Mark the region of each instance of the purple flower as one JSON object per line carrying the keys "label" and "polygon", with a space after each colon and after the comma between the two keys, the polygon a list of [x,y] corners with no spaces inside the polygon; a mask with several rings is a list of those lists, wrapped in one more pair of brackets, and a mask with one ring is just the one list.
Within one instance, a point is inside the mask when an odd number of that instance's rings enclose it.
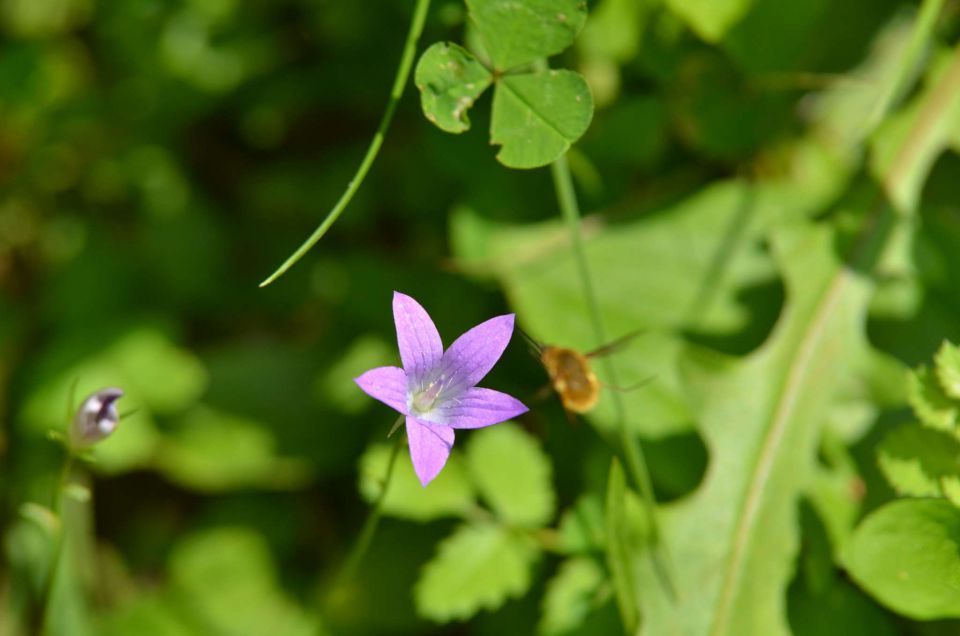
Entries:
{"label": "purple flower", "polygon": [[512,335],[515,316],[511,314],[495,317],[465,332],[445,352],[436,327],[423,307],[409,296],[394,291],[393,310],[402,368],[390,366],[371,369],[354,380],[364,392],[406,416],[406,428],[412,461],[416,473],[424,487],[436,477],[446,462],[454,441],[454,428],[478,428],[503,422],[529,410],[520,401],[504,393],[475,386],[492,368],[502,355]]}
{"label": "purple flower", "polygon": [[77,448],[90,445],[110,435],[115,429],[119,421],[119,415],[115,403],[125,394],[120,388],[104,388],[87,397],[76,412],[70,432],[72,445]]}

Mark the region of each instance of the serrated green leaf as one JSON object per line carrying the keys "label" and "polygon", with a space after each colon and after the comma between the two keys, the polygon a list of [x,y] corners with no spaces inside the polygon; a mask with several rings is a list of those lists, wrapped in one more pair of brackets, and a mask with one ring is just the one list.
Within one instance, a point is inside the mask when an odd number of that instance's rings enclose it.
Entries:
{"label": "serrated green leaf", "polygon": [[534,168],[549,164],[563,154],[587,129],[593,116],[593,102],[587,82],[578,73],[568,70],[549,70],[533,73],[505,76],[498,80],[494,96],[491,126],[491,143],[502,146],[496,158],[505,165],[514,168]]}
{"label": "serrated green leaf", "polygon": [[614,458],[610,468],[606,501],[607,561],[611,574],[617,602],[626,634],[634,633],[640,617],[637,595],[637,583],[635,569],[638,557],[637,552],[637,543],[631,529],[627,509],[627,501],[628,493],[625,475],[618,459]]}
{"label": "serrated green leaf", "polygon": [[444,42],[432,45],[421,56],[415,71],[415,83],[421,94],[421,106],[426,118],[446,132],[459,133],[469,129],[470,124],[467,112],[476,100],[492,82],[492,75],[471,53],[459,45]]}
{"label": "serrated green leaf", "polygon": [[492,610],[500,607],[507,599],[519,597],[529,589],[531,566],[538,556],[538,552],[528,539],[499,525],[464,525],[440,544],[436,555],[424,568],[414,591],[417,610],[421,616],[439,622],[467,619],[482,609]]}
{"label": "serrated green leaf", "polygon": [[901,496],[935,497],[944,496],[941,481],[944,477],[960,475],[960,442],[953,435],[916,424],[902,426],[888,434],[878,446],[878,463],[886,479]]}
{"label": "serrated green leaf", "polygon": [[[426,521],[442,517],[460,515],[474,504],[474,493],[459,455],[455,453],[450,456],[443,470],[430,485],[429,489],[423,488],[416,476],[408,458],[402,456],[397,458],[389,488],[381,507],[384,514],[419,521]],[[360,460],[359,490],[366,501],[372,502],[380,495],[391,451],[390,444],[378,444],[370,446]]]}
{"label": "serrated green leaf", "polygon": [[564,561],[560,566],[555,576],[547,583],[542,605],[541,619],[538,628],[539,633],[549,635],[560,634],[579,627],[588,613],[595,607],[598,590],[606,581],[606,575],[602,567],[593,559],[585,557],[576,557]]}
{"label": "serrated green leaf", "polygon": [[483,498],[504,522],[526,527],[538,527],[548,523],[554,514],[555,496],[552,481],[552,470],[549,460],[534,438],[512,424],[502,424],[477,431],[469,443],[467,457],[469,473]]}
{"label": "serrated green leaf", "polygon": [[944,341],[935,356],[935,371],[941,387],[946,395],[953,399],[960,400],[960,348],[950,342]]}
{"label": "serrated green leaf", "polygon": [[955,431],[957,422],[957,405],[945,395],[935,375],[927,367],[921,367],[908,373],[907,392],[908,401],[914,412],[923,424],[935,429],[948,432]]}
{"label": "serrated green leaf", "polygon": [[559,53],[570,46],[585,23],[587,15],[587,6],[585,0],[525,0],[521,3],[514,0],[466,0],[472,22],[476,27],[497,70],[506,71]]}
{"label": "serrated green leaf", "polygon": [[269,548],[263,539],[252,530],[236,528],[217,528],[189,536],[178,544],[171,555],[169,565],[171,581],[185,614],[204,627],[206,633],[241,636],[247,634],[271,634],[275,636],[314,636],[321,630],[316,621],[287,597],[279,586]]}
{"label": "serrated green leaf", "polygon": [[944,500],[900,500],[886,505],[870,515],[860,524],[845,551],[845,566],[858,584],[880,602],[899,613],[915,619],[926,620],[960,616],[960,510]]}

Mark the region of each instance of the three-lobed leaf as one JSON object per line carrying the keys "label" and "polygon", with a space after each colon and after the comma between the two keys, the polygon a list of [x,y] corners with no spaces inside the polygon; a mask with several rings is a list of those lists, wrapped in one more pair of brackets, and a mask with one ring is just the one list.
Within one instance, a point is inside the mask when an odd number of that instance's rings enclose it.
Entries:
{"label": "three-lobed leaf", "polygon": [[525,0],[521,2],[514,0],[466,0],[472,22],[476,27],[495,68],[500,71],[506,71],[561,52],[570,46],[586,22],[587,8],[585,0]]}
{"label": "three-lobed leaf", "polygon": [[945,500],[899,500],[886,505],[868,516],[856,531],[845,551],[844,559],[847,569],[860,586],[882,603],[897,612],[915,619],[926,620],[960,616],[960,510]]}
{"label": "three-lobed leaf", "polygon": [[550,70],[527,74],[505,76],[499,82],[494,97],[491,127],[491,143],[502,146],[497,157],[505,166],[516,168],[532,168],[545,165],[561,155],[587,130],[593,114],[593,104],[590,90],[582,76],[570,70]]}
{"label": "three-lobed leaf", "polygon": [[482,609],[496,609],[508,599],[522,596],[530,588],[531,578],[530,570],[539,553],[528,538],[497,524],[464,525],[440,544],[437,554],[424,568],[414,591],[417,610],[421,616],[439,622],[466,619]]}
{"label": "three-lobed leaf", "polygon": [[421,94],[421,106],[426,118],[446,132],[459,133],[469,129],[470,125],[467,112],[477,98],[493,81],[492,75],[469,51],[453,43],[441,42],[433,45],[424,52],[417,65],[415,73],[415,83]]}

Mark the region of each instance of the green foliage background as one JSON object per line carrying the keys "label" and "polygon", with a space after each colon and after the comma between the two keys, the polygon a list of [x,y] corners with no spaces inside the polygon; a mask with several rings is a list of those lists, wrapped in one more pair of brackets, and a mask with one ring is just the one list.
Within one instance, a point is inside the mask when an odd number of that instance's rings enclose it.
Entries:
{"label": "green foliage background", "polygon": [[[960,341],[960,82],[956,68],[960,3],[889,0],[602,0],[592,3],[576,43],[549,62],[585,77],[595,106],[592,123],[568,154],[585,217],[582,230],[601,309],[610,333],[644,332],[612,359],[624,386],[653,377],[651,385],[623,395],[630,433],[642,441],[660,506],[655,525],[612,456],[615,413],[608,394],[587,420],[570,424],[555,401],[535,401],[544,373],[517,340],[484,384],[516,395],[534,407],[521,421],[460,436],[449,466],[427,490],[420,489],[404,454],[384,506],[385,518],[355,580],[333,584],[383,478],[392,413],[357,390],[351,379],[369,367],[397,362],[389,303],[393,289],[413,295],[429,310],[446,342],[489,316],[511,310],[534,338],[586,350],[597,346],[548,169],[510,170],[497,162],[490,99],[479,99],[457,136],[428,122],[411,79],[374,168],[343,217],[308,256],[269,288],[256,287],[317,225],[352,176],[384,109],[413,6],[411,0],[0,0],[0,636],[28,634],[38,626],[37,599],[50,558],[48,519],[28,502],[47,507],[62,457],[45,432],[62,426],[72,382],[82,395],[111,384],[125,388],[122,409],[136,410],[94,454],[91,505],[72,505],[66,518],[83,531],[67,538],[68,574],[55,591],[52,634],[617,634],[626,619],[647,634],[953,634],[960,628],[957,416],[953,381],[906,368],[929,365],[942,340]],[[419,47],[453,41],[485,59],[463,2],[434,0]],[[670,560],[671,596],[649,558],[656,525]],[[939,584],[931,594],[897,582],[905,573]]]}

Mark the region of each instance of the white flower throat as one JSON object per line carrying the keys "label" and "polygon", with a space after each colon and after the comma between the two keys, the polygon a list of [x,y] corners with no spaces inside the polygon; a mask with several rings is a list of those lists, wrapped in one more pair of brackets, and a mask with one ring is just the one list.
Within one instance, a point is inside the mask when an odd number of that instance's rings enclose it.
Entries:
{"label": "white flower throat", "polygon": [[419,414],[423,414],[432,410],[439,399],[440,394],[444,386],[444,379],[442,376],[432,382],[420,391],[413,394],[411,400],[410,406],[412,411]]}

